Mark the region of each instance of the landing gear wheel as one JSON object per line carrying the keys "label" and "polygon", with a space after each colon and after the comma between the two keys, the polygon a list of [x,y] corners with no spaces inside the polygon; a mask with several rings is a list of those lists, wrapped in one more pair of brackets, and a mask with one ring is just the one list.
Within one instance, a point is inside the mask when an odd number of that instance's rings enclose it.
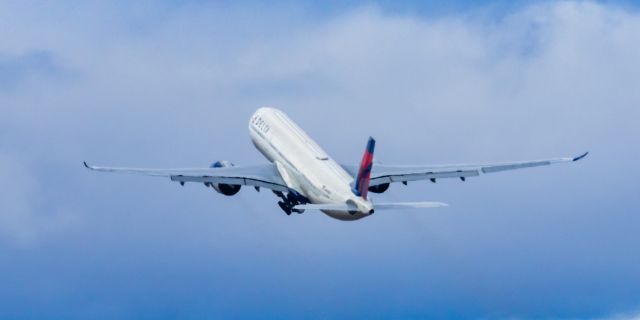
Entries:
{"label": "landing gear wheel", "polygon": [[283,211],[288,215],[291,215],[292,211],[290,206],[287,204],[281,201],[279,201],[278,204]]}

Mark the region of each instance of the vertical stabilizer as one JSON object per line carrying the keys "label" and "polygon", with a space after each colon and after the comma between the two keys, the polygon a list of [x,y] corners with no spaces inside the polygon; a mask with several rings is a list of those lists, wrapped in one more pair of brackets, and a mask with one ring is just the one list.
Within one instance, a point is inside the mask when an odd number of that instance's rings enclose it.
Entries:
{"label": "vertical stabilizer", "polygon": [[354,194],[363,198],[363,199],[367,199],[367,195],[370,181],[370,177],[372,168],[374,151],[375,145],[375,140],[370,136],[358,171],[358,174],[354,182],[354,185],[352,190]]}

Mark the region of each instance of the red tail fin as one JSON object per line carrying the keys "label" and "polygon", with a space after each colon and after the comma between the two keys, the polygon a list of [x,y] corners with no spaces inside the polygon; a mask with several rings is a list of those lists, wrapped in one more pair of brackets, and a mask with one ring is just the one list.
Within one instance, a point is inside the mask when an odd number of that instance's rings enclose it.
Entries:
{"label": "red tail fin", "polygon": [[352,191],[356,195],[362,197],[363,199],[367,199],[367,196],[370,180],[375,145],[375,141],[371,136],[368,141],[366,149],[363,156],[358,173]]}

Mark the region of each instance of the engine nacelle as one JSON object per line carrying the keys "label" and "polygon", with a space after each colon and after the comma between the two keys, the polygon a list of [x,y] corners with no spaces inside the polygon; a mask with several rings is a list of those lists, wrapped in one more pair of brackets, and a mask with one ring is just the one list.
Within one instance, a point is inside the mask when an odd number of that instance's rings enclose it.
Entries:
{"label": "engine nacelle", "polygon": [[386,191],[389,187],[390,185],[389,183],[386,183],[377,185],[374,186],[370,186],[368,190],[371,192],[376,193],[382,193]]}
{"label": "engine nacelle", "polygon": [[[241,190],[241,185],[225,184],[215,184],[207,182],[206,181],[205,185],[214,189],[219,193],[227,196],[231,196],[236,194]],[[235,165],[228,161],[224,160],[222,161],[217,161],[210,166],[212,168],[233,167]]]}

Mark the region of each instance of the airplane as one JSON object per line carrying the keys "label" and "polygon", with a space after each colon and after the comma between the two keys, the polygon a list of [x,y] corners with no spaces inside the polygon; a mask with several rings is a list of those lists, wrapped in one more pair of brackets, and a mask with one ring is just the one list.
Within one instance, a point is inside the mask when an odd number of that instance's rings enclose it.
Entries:
{"label": "airplane", "polygon": [[429,180],[434,183],[439,179],[457,178],[465,182],[467,178],[496,172],[577,161],[587,156],[588,151],[579,156],[530,161],[476,164],[407,166],[391,165],[372,165],[376,140],[370,137],[359,166],[339,164],[331,157],[283,112],[277,109],[265,107],[257,110],[250,118],[249,129],[251,140],[260,153],[269,160],[269,164],[246,166],[237,166],[228,161],[217,161],[207,168],[165,169],[123,168],[92,166],[84,162],[85,167],[94,171],[127,173],[166,177],[183,185],[188,182],[201,183],[228,197],[238,193],[242,186],[253,186],[258,192],[261,188],[270,189],[280,200],[277,205],[288,215],[302,213],[306,210],[319,210],[333,218],[346,221],[357,220],[371,215],[378,210],[443,207],[448,205],[440,202],[399,202],[383,203],[373,202],[368,196],[368,192],[380,194],[387,191],[391,183],[402,183],[406,185],[408,181]]}

